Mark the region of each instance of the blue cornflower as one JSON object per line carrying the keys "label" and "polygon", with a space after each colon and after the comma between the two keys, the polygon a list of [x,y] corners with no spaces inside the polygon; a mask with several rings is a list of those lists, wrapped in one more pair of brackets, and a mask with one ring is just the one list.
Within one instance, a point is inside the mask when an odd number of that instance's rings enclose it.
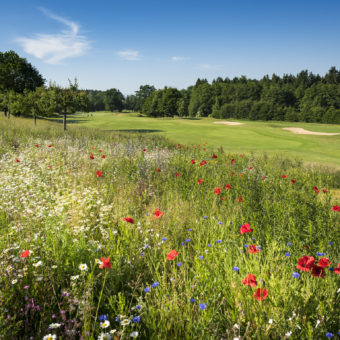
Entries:
{"label": "blue cornflower", "polygon": [[98,252],[99,252],[99,249],[96,249],[93,251]]}
{"label": "blue cornflower", "polygon": [[166,241],[167,239],[168,238],[164,237],[163,236],[162,241]]}
{"label": "blue cornflower", "polygon": [[222,240],[218,240],[215,242],[220,243],[222,242]]}
{"label": "blue cornflower", "polygon": [[146,216],[149,216],[149,213],[146,213]]}
{"label": "blue cornflower", "polygon": [[212,247],[212,245],[210,244],[208,244],[208,247]]}
{"label": "blue cornflower", "polygon": [[136,308],[138,310],[140,310],[141,309],[141,305],[137,305]]}
{"label": "blue cornflower", "polygon": [[287,252],[286,254],[285,252],[285,256],[289,257],[290,255],[291,257],[291,253]]}
{"label": "blue cornflower", "polygon": [[203,256],[199,256],[198,259],[201,260],[205,257]]}
{"label": "blue cornflower", "polygon": [[207,305],[205,303],[201,303],[200,305],[199,303],[199,308],[202,310],[206,309]]}
{"label": "blue cornflower", "polygon": [[191,228],[189,229],[188,230],[188,231],[192,231],[194,229]]}
{"label": "blue cornflower", "polygon": [[328,269],[333,272],[335,270],[333,269],[335,268],[331,267]]}
{"label": "blue cornflower", "polygon": [[204,216],[204,219],[208,219],[208,216]]}
{"label": "blue cornflower", "polygon": [[246,244],[243,246],[247,248],[249,246]]}
{"label": "blue cornflower", "polygon": [[217,223],[220,225],[222,225],[222,222],[220,221]]}
{"label": "blue cornflower", "polygon": [[135,316],[132,318],[132,322],[136,323],[140,322],[140,318],[141,320],[140,316]]}
{"label": "blue cornflower", "polygon": [[182,263],[180,262],[178,263],[177,264],[178,267],[182,266]]}
{"label": "blue cornflower", "polygon": [[195,301],[195,299],[194,298],[190,298],[190,302],[194,303]]}
{"label": "blue cornflower", "polygon": [[144,292],[147,293],[151,290],[149,289],[151,288],[147,287],[145,289],[144,287]]}
{"label": "blue cornflower", "polygon": [[326,333],[326,337],[331,338],[335,335],[332,334],[334,333],[328,332]]}
{"label": "blue cornflower", "polygon": [[107,320],[107,315],[99,315],[99,321],[103,321]]}
{"label": "blue cornflower", "polygon": [[146,254],[143,252],[140,254],[143,256]]}
{"label": "blue cornflower", "polygon": [[332,245],[333,243],[334,242],[329,242],[328,245]]}
{"label": "blue cornflower", "polygon": [[122,315],[119,314],[119,315],[115,317],[115,321],[118,322],[120,322]]}
{"label": "blue cornflower", "polygon": [[287,243],[288,246],[292,246],[292,243],[290,242]]}
{"label": "blue cornflower", "polygon": [[182,242],[181,245],[184,245],[186,243]]}
{"label": "blue cornflower", "polygon": [[230,224],[231,225],[234,223],[231,221]]}
{"label": "blue cornflower", "polygon": [[232,268],[233,271],[238,272],[239,271],[239,267],[236,266]]}
{"label": "blue cornflower", "polygon": [[159,287],[159,282],[155,282],[150,286],[153,288],[157,287],[158,285]]}
{"label": "blue cornflower", "polygon": [[294,277],[292,278],[300,278],[300,274],[296,272],[293,272],[292,276]]}
{"label": "blue cornflower", "polygon": [[325,256],[325,253],[321,252],[317,252],[316,255],[319,256]]}
{"label": "blue cornflower", "polygon": [[145,244],[143,248],[144,249],[146,249],[150,246],[147,244]]}
{"label": "blue cornflower", "polygon": [[189,238],[184,241],[189,242],[192,240]]}

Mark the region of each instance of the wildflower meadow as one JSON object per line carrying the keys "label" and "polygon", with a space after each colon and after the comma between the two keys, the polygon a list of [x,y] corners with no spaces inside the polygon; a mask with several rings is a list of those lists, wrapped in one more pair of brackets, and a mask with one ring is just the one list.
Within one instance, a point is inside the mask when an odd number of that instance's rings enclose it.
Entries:
{"label": "wildflower meadow", "polygon": [[57,123],[43,122],[37,127],[21,118],[8,120],[1,118],[0,123],[0,339],[224,339],[340,339],[340,171],[318,167],[306,167],[297,159],[238,153],[227,153],[222,149],[212,149],[209,144],[181,145],[152,134],[132,134],[71,127],[65,134]]}

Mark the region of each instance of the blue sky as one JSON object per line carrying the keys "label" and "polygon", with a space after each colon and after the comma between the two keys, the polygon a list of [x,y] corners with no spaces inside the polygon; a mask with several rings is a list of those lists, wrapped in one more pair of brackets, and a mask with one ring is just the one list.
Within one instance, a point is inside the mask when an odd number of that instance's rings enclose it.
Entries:
{"label": "blue sky", "polygon": [[284,1],[232,0],[159,1],[111,0],[86,1],[14,0],[1,3],[0,38],[0,51],[14,50],[37,68],[47,81],[51,80],[61,85],[67,85],[69,79],[77,78],[81,88],[98,89],[118,88],[125,94],[131,94],[144,84],[149,84],[159,88],[174,86],[181,89],[195,83],[197,78],[206,78],[210,81],[218,76],[231,78],[244,75],[250,78],[260,78],[264,75],[291,73],[295,74],[304,69],[324,75],[331,66],[340,67],[340,1],[336,0],[288,0]]}

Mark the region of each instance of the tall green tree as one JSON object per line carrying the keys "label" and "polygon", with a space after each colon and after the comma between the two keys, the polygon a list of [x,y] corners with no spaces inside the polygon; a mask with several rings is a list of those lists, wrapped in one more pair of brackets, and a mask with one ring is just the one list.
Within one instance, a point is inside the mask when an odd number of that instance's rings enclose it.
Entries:
{"label": "tall green tree", "polygon": [[105,92],[104,102],[105,104],[105,109],[112,112],[117,111],[121,112],[123,110],[124,104],[123,105],[124,98],[123,94],[118,90],[114,88],[113,88],[106,91]]}

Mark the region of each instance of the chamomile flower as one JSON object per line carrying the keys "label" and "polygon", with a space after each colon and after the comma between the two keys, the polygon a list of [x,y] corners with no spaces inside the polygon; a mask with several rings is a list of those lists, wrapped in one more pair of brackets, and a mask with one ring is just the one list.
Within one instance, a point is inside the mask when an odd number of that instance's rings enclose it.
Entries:
{"label": "chamomile flower", "polygon": [[137,331],[133,331],[135,332],[130,333],[130,337],[135,338],[137,338],[139,333]]}
{"label": "chamomile flower", "polygon": [[85,264],[80,264],[79,267],[80,270],[83,271],[87,271],[88,270],[88,266]]}
{"label": "chamomile flower", "polygon": [[42,261],[38,261],[38,262],[33,264],[34,267],[38,267],[42,265]]}
{"label": "chamomile flower", "polygon": [[108,320],[104,320],[106,321],[100,323],[100,327],[103,328],[108,328],[110,326],[110,322]]}
{"label": "chamomile flower", "polygon": [[124,326],[129,325],[131,321],[132,320],[126,319],[125,319],[121,321],[121,325]]}
{"label": "chamomile flower", "polygon": [[108,333],[102,333],[98,336],[98,340],[110,340],[112,339],[110,334]]}
{"label": "chamomile flower", "polygon": [[49,334],[45,336],[44,335],[43,340],[56,340],[57,338],[57,336],[55,334],[51,335],[53,334]]}
{"label": "chamomile flower", "polygon": [[71,276],[70,279],[72,281],[74,281],[78,279],[79,277],[79,275],[74,275],[76,276]]}
{"label": "chamomile flower", "polygon": [[60,327],[62,325],[58,323],[53,323],[49,325],[50,330],[51,329],[55,329]]}

